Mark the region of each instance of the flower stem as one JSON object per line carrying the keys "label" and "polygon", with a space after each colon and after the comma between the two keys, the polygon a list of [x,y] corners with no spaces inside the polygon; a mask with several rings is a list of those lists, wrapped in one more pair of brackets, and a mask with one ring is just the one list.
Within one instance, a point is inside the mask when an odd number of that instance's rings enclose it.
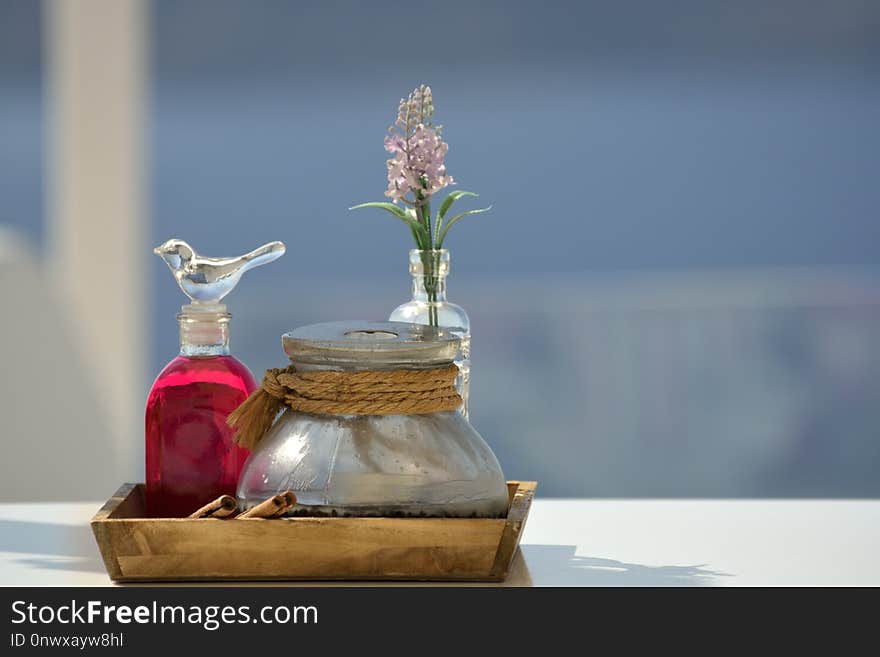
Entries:
{"label": "flower stem", "polygon": [[428,324],[437,328],[439,319],[437,305],[437,286],[439,263],[439,256],[432,250],[422,250],[421,256],[423,269],[423,280],[427,297]]}

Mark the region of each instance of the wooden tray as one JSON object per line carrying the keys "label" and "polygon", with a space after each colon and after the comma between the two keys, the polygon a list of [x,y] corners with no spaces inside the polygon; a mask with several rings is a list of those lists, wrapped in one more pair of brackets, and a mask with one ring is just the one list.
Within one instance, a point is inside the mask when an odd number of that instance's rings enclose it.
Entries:
{"label": "wooden tray", "polygon": [[300,518],[223,520],[143,518],[144,484],[123,484],[90,521],[109,576],[115,581],[281,580],[449,580],[494,582],[504,580],[517,548],[537,483],[513,481],[508,482],[510,501],[507,519],[445,518]]}

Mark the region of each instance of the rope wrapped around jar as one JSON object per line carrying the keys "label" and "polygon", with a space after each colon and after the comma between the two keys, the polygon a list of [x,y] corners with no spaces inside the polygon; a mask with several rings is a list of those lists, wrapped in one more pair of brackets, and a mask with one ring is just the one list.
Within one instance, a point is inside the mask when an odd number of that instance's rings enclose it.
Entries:
{"label": "rope wrapped around jar", "polygon": [[437,368],[415,369],[340,371],[336,370],[298,371],[292,366],[267,370],[260,387],[256,390],[235,410],[227,417],[227,424],[234,429],[234,440],[240,447],[253,450],[268,431],[285,405],[295,411],[319,414],[350,415],[414,415],[456,410],[461,406],[462,400],[455,388],[455,380],[459,373],[458,367],[452,364]]}

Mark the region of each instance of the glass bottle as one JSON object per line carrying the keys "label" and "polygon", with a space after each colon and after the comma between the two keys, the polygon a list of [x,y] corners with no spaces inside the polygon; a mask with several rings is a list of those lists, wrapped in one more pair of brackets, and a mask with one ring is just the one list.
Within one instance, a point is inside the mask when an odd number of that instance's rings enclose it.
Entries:
{"label": "glass bottle", "polygon": [[[415,516],[504,517],[508,506],[508,491],[504,475],[492,450],[463,414],[458,410],[406,415],[354,415],[305,413],[286,407],[250,455],[239,481],[238,498],[242,508],[250,507],[286,489],[297,495],[297,505],[288,515]],[[449,331],[413,323],[348,321],[305,326],[282,336],[283,349],[298,372],[321,370],[345,371],[409,370],[450,365],[459,350],[459,339]]]}
{"label": "glass bottle", "polygon": [[448,249],[430,250],[411,249],[409,253],[409,270],[412,277],[412,299],[394,309],[389,317],[389,321],[405,322],[423,324],[447,329],[459,338],[460,342],[459,352],[455,360],[460,372],[457,383],[457,387],[463,401],[461,412],[465,417],[469,417],[470,361],[470,322],[466,311],[460,306],[447,300],[446,281],[450,266],[450,255]]}
{"label": "glass bottle", "polygon": [[249,452],[234,444],[231,431],[225,421],[227,416],[244,401],[257,385],[253,376],[246,366],[230,354],[228,338],[229,313],[209,313],[205,318],[182,312],[178,317],[180,325],[180,353],[159,374],[150,391],[146,409],[146,502],[148,515],[155,517],[184,517],[203,504],[223,494],[234,495],[239,475]]}
{"label": "glass bottle", "polygon": [[222,494],[234,495],[241,470],[250,452],[233,443],[233,432],[226,424],[226,417],[244,401],[257,385],[249,369],[229,352],[229,314],[220,300],[234,288],[244,271],[275,259],[284,253],[284,245],[279,242],[268,244],[246,255],[232,258],[205,258],[197,255],[190,245],[178,240],[170,240],[155,250],[167,263],[179,285],[192,302],[183,306],[179,315],[180,353],[158,375],[149,393],[145,415],[146,512],[151,517],[182,517]]}

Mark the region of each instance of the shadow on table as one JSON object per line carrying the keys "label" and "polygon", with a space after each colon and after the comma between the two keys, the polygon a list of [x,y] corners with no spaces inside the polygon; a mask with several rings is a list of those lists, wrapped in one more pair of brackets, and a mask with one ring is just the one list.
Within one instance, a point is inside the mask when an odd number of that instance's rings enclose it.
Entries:
{"label": "shadow on table", "polygon": [[40,522],[0,520],[0,551],[4,552],[25,553],[31,555],[20,559],[19,563],[39,568],[96,572],[106,572],[100,557],[90,527],[84,526],[44,523]]}
{"label": "shadow on table", "polygon": [[580,556],[575,554],[576,547],[572,545],[521,545],[522,555],[517,555],[517,560],[513,565],[506,585],[517,586],[541,585],[546,586],[702,586],[720,584],[719,578],[732,576],[730,574],[706,569],[704,564],[685,566],[674,565],[664,566],[650,566],[625,562],[609,558]]}
{"label": "shadow on table", "polygon": [[[731,574],[706,569],[704,564],[685,566],[650,566],[625,562],[609,558],[578,556],[574,545],[522,545],[512,564],[508,578],[504,584],[508,586],[531,586],[535,584],[546,586],[701,586],[722,583],[718,580]],[[25,521],[0,520],[0,551],[25,554],[18,563],[40,568],[104,573],[105,569],[98,552],[90,527]]]}

